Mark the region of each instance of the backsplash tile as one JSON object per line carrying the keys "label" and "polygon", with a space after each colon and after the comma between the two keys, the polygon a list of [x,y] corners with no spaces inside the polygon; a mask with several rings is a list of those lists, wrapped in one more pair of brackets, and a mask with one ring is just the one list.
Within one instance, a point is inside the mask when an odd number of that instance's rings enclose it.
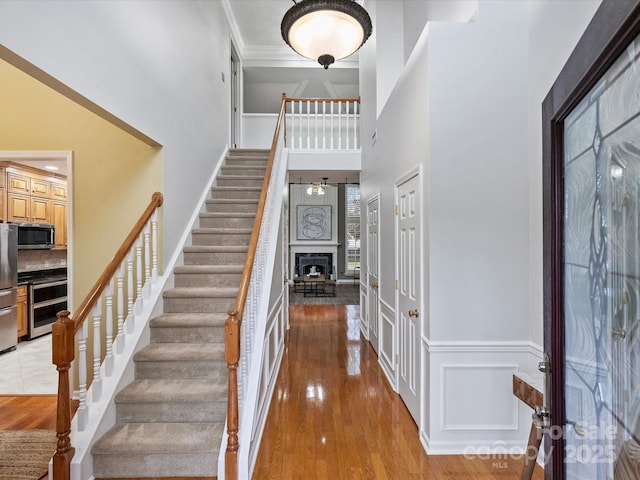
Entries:
{"label": "backsplash tile", "polygon": [[18,271],[23,272],[47,269],[62,268],[67,266],[67,250],[18,250]]}

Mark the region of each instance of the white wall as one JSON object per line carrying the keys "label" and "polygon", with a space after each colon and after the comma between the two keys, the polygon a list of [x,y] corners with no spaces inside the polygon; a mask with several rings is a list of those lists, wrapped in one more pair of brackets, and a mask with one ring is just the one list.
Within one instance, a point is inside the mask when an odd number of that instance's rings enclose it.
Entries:
{"label": "white wall", "polygon": [[[393,181],[420,163],[424,170],[425,270],[423,344],[424,415],[419,428],[424,447],[432,453],[461,452],[468,446],[524,446],[530,424],[530,412],[513,397],[510,386],[512,372],[529,369],[540,354],[542,316],[541,253],[541,158],[540,107],[542,99],[593,13],[598,2],[520,2],[480,0],[478,14],[466,17],[478,23],[429,22],[383,105],[379,92],[362,89],[362,139],[368,139],[377,130],[377,143],[363,142],[362,197],[380,193],[381,237],[380,292],[387,338],[397,339],[394,284]],[[372,80],[371,70],[387,69],[378,56],[376,64],[366,51],[361,57],[361,86]],[[393,385],[394,367],[392,361],[383,366]],[[378,118],[365,106],[377,101]],[[469,389],[477,377],[485,379],[480,388]],[[479,419],[469,412],[492,412]],[[395,352],[396,345],[386,345],[389,356]],[[562,27],[571,33],[553,34]],[[379,21],[378,40],[384,36]],[[380,74],[376,75],[376,88],[380,88]]]}
{"label": "white wall", "polygon": [[139,1],[116,2],[108,0],[98,0],[89,2],[36,0],[27,2],[9,0],[0,2],[0,43],[113,114],[163,145],[164,173],[164,252],[173,251],[217,160],[226,147],[229,136],[229,117],[219,112],[229,112],[230,84],[222,82],[222,73],[229,79],[230,33],[221,3],[195,0],[190,2],[174,1],[153,2]]}
{"label": "white wall", "polygon": [[530,204],[529,217],[530,239],[529,258],[530,282],[529,321],[531,341],[539,345],[543,345],[543,319],[542,222],[543,218],[542,201],[542,103],[556,78],[601,2],[600,0],[568,1],[538,0],[529,2],[529,85],[528,137],[529,145],[528,156],[529,166]]}

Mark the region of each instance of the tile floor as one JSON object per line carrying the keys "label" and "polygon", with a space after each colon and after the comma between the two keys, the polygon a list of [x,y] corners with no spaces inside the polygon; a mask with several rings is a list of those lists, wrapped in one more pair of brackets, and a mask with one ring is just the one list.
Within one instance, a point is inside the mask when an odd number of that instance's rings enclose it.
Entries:
{"label": "tile floor", "polygon": [[23,341],[19,343],[16,350],[0,354],[0,394],[53,394],[57,392],[57,371],[51,360],[51,333],[30,341]]}

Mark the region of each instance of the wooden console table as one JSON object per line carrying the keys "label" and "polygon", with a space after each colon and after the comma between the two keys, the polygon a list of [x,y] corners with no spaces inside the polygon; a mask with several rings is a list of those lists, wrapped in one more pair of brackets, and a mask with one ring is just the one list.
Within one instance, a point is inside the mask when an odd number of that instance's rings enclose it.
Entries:
{"label": "wooden console table", "polygon": [[[537,378],[529,374],[521,372],[513,375],[513,394],[527,405],[533,409],[537,406],[542,406],[544,400],[541,383]],[[542,438],[542,434],[538,430],[535,424],[532,421],[528,442],[527,449],[524,456],[524,463],[521,475],[521,480],[530,480],[534,470]]]}

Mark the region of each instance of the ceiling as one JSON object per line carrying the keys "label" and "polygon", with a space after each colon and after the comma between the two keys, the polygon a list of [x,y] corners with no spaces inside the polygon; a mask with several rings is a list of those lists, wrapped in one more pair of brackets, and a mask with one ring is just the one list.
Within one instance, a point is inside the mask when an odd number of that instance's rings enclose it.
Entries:
{"label": "ceiling", "polygon": [[[357,53],[332,65],[326,70],[315,61],[304,58],[293,51],[282,39],[280,28],[281,21],[288,9],[294,5],[293,0],[222,0],[230,20],[232,30],[237,41],[236,47],[242,60],[243,72],[243,112],[248,113],[276,113],[280,106],[281,96],[283,92],[292,97],[313,97],[330,98],[359,97],[359,65]],[[291,183],[306,182],[321,182],[323,177],[328,177],[327,183],[359,183],[359,171],[335,171],[307,170],[305,171],[290,171],[289,179]],[[364,5],[364,0],[356,0],[359,4]]]}
{"label": "ceiling", "polygon": [[319,97],[324,98],[355,97],[359,96],[359,82],[358,53],[339,61],[326,70],[315,61],[304,58],[296,53],[286,44],[281,35],[280,26],[283,15],[295,4],[290,0],[223,0],[237,43],[236,47],[242,60],[243,86],[243,112],[248,113],[274,113],[278,111],[282,92],[291,97]]}
{"label": "ceiling", "polygon": [[[244,111],[252,113],[274,113],[278,111],[283,92],[290,96],[335,98],[359,96],[359,74],[357,53],[346,59],[340,60],[326,70],[316,62],[302,57],[293,51],[281,38],[280,23],[287,10],[294,5],[293,0],[221,0],[229,18],[243,66]],[[359,183],[359,172],[347,171],[332,172],[324,171],[291,172],[291,182],[306,181],[320,181],[325,176],[329,177],[329,183],[344,183],[347,176],[349,183]],[[31,159],[19,158],[19,163],[28,164],[36,168],[42,168],[46,165],[58,165],[58,174],[67,175],[66,161],[58,159]],[[362,5],[364,0],[356,0]]]}

